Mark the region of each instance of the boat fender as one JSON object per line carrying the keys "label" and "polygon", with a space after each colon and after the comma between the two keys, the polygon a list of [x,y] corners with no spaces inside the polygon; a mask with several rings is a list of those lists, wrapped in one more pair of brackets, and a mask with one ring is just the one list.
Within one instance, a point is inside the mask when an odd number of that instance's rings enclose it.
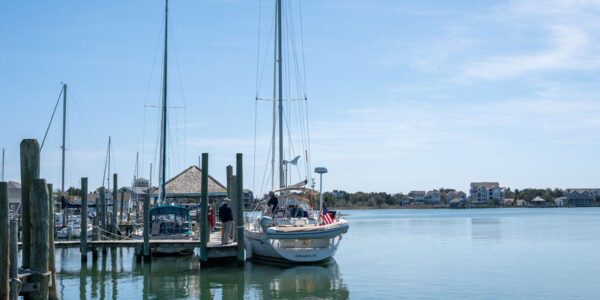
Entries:
{"label": "boat fender", "polygon": [[265,243],[268,239],[268,234],[267,232],[269,227],[273,226],[273,219],[270,217],[266,216],[262,216],[261,218],[260,216],[259,222],[262,228],[263,233],[262,236],[262,242]]}
{"label": "boat fender", "polygon": [[262,218],[261,216],[259,222],[262,228],[263,232],[267,232],[267,230],[268,228],[273,226],[273,220],[271,217],[263,216]]}

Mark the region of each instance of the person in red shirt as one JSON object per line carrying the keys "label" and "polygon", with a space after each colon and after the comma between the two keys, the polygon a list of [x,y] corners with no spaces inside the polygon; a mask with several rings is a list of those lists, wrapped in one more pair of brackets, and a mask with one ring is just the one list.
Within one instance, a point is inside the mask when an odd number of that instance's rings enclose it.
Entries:
{"label": "person in red shirt", "polygon": [[209,204],[208,213],[208,221],[210,228],[210,232],[213,232],[215,224],[214,216],[213,211],[212,205],[211,207]]}

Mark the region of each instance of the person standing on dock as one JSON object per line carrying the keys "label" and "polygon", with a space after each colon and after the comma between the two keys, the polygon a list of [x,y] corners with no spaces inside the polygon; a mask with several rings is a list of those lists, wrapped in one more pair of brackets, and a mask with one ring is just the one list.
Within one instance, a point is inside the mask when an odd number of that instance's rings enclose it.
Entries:
{"label": "person standing on dock", "polygon": [[233,216],[231,207],[229,207],[230,199],[225,197],[223,204],[219,208],[219,217],[221,221],[222,225],[222,244],[224,245],[229,244],[229,238],[231,233],[232,227]]}
{"label": "person standing on dock", "polygon": [[214,214],[212,206],[209,206],[208,211],[208,224],[210,228],[210,232],[212,233],[214,229],[215,223]]}

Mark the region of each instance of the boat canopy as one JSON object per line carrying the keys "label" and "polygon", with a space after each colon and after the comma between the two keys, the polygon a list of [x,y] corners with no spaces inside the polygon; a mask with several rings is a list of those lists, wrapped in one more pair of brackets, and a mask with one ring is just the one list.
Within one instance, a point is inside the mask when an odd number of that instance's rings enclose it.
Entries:
{"label": "boat canopy", "polygon": [[[81,208],[82,204],[80,203],[73,203],[68,200],[63,196],[62,195],[61,204],[61,209],[70,208]],[[88,205],[86,205],[90,208],[94,208],[98,205],[95,203],[88,203]],[[113,206],[113,202],[107,202],[106,204],[107,208],[109,206]]]}
{"label": "boat canopy", "polygon": [[277,189],[272,191],[281,193],[284,192],[297,191],[303,193],[314,195],[318,195],[319,193],[318,191],[304,187],[286,187],[284,188]]}
{"label": "boat canopy", "polygon": [[163,206],[158,206],[151,209],[150,210],[149,214],[151,219],[155,216],[166,215],[172,215],[182,217],[187,221],[189,220],[189,210],[186,208],[182,206],[170,205],[161,205]]}

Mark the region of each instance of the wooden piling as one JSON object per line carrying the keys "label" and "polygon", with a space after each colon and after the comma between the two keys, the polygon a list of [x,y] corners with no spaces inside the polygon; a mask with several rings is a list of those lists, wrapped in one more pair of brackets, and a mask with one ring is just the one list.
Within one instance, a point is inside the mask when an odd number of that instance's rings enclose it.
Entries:
{"label": "wooden piling", "polygon": [[87,232],[88,210],[87,196],[88,194],[88,178],[84,177],[85,178],[81,178],[81,225],[80,244],[81,262],[87,262]]}
{"label": "wooden piling", "polygon": [[51,275],[52,285],[49,291],[49,299],[54,300],[58,300],[58,295],[56,281],[56,267],[55,250],[54,243],[55,225],[54,214],[53,191],[53,187],[52,183],[47,185],[48,193],[48,235],[49,243],[48,241],[49,249],[49,262],[48,260],[49,267],[49,271],[52,272]]}
{"label": "wooden piling", "polygon": [[[92,223],[93,221],[92,240],[96,242],[99,238],[99,226],[98,207],[98,203],[96,203],[96,214],[93,218]],[[98,257],[98,253],[97,248],[92,246],[92,257],[93,261],[96,261]]]}
{"label": "wooden piling", "polygon": [[124,196],[124,191],[121,191],[120,208],[120,218],[119,223],[122,224],[123,222],[123,212]]}
{"label": "wooden piling", "polygon": [[236,158],[236,208],[235,206],[236,214],[237,243],[237,258],[238,264],[244,264],[244,232],[243,209],[243,158],[242,153],[237,153]]}
{"label": "wooden piling", "polygon": [[[232,182],[233,174],[233,169],[231,165],[228,165],[226,168],[227,183],[226,190],[227,194],[226,198],[230,199],[230,203],[232,208],[232,213],[235,214],[235,210],[233,209],[234,205],[235,198],[233,195],[233,187],[234,183]],[[234,219],[235,221],[235,215],[233,215]]]}
{"label": "wooden piling", "polygon": [[232,191],[231,177],[233,176],[233,172],[231,164],[226,167],[227,185],[227,195],[226,197],[230,199],[232,198]]}
{"label": "wooden piling", "polygon": [[14,300],[18,299],[20,286],[20,282],[18,280],[18,223],[13,219],[10,223],[10,270],[9,274],[10,282],[10,299]]}
{"label": "wooden piling", "polygon": [[145,260],[150,260],[151,258],[151,254],[149,245],[150,225],[150,218],[149,214],[150,206],[150,199],[149,195],[145,195],[144,198],[143,208],[144,212],[143,235],[144,239],[143,246],[143,252],[142,252]]}
{"label": "wooden piling", "polygon": [[100,187],[100,193],[99,202],[97,206],[98,212],[100,229],[99,232],[99,240],[103,240],[104,232],[106,229],[106,202],[105,189],[104,187]]}
{"label": "wooden piling", "polygon": [[113,174],[113,191],[112,193],[113,205],[111,223],[111,229],[112,235],[111,239],[115,239],[118,232],[119,232],[118,228],[117,219],[117,211],[118,207],[117,203],[117,191],[118,187],[117,180],[117,174]]}
{"label": "wooden piling", "polygon": [[[101,206],[100,213],[101,211],[100,217],[100,221],[99,240],[105,240],[106,238],[106,233],[108,228],[107,225],[107,207],[106,194],[106,190],[103,186],[100,189],[100,200]],[[103,255],[107,253],[107,248],[103,246],[102,251]]]}
{"label": "wooden piling", "polygon": [[199,227],[200,233],[201,242],[200,257],[201,266],[207,266],[208,262],[207,245],[208,237],[208,233],[207,229],[208,225],[208,153],[202,153],[202,163],[201,186],[201,215]]}
{"label": "wooden piling", "polygon": [[237,188],[236,190],[237,182],[237,176],[233,175],[230,180],[231,188],[231,198],[230,208],[231,206],[233,220],[232,221],[232,226],[230,234],[232,235],[232,239],[234,243],[238,240],[236,239],[237,233],[236,226],[237,222],[236,215],[236,210]]}
{"label": "wooden piling", "polygon": [[45,179],[33,179],[31,186],[30,201],[31,208],[30,212],[31,222],[31,250],[33,255],[30,258],[30,262],[31,270],[38,273],[31,276],[33,282],[38,288],[33,290],[33,299],[48,299],[49,294],[48,285],[48,277],[40,275],[49,272],[49,247],[48,228],[49,224],[48,215],[49,210],[48,205],[48,193]]}
{"label": "wooden piling", "polygon": [[9,299],[10,265],[10,244],[9,211],[8,190],[8,186],[7,182],[0,182],[0,300],[5,300]]}
{"label": "wooden piling", "polygon": [[40,148],[37,140],[33,139],[23,139],[20,145],[20,156],[21,178],[21,194],[22,236],[22,268],[29,268],[31,243],[30,220],[30,189],[32,180],[39,177],[40,167]]}
{"label": "wooden piling", "polygon": [[[18,214],[17,220],[18,234],[17,232],[18,240],[21,241],[22,241],[22,215],[20,214]],[[22,205],[21,206],[22,208]]]}

